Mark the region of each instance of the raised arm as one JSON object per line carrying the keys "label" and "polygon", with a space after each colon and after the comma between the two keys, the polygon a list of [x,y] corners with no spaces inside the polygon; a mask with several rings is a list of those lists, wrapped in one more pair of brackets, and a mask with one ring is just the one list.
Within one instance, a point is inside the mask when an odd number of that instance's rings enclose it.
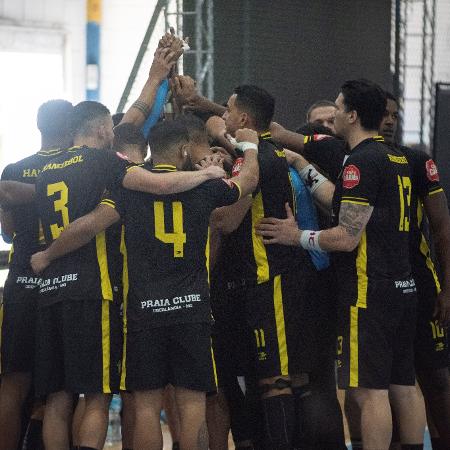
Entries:
{"label": "raised arm", "polygon": [[29,203],[33,201],[35,193],[35,187],[33,184],[29,184],[13,181],[0,181],[0,205],[5,206],[9,206]]}
{"label": "raised arm", "polygon": [[442,275],[441,280],[441,291],[438,296],[438,300],[436,313],[442,326],[448,326],[450,323],[450,227],[450,217],[445,193],[441,191],[425,197],[423,201],[426,214],[429,220],[432,238],[437,257],[441,270]]}
{"label": "raised arm", "polygon": [[332,206],[332,199],[334,194],[335,188],[334,184],[317,171],[315,167],[311,164],[302,156],[294,152],[287,150],[285,150],[286,157],[288,164],[295,168],[298,173],[309,190],[315,201],[323,208],[327,211],[330,211]]}
{"label": "raised arm", "polygon": [[155,53],[153,62],[149,72],[148,78],[139,97],[130,107],[120,123],[132,123],[138,127],[142,126],[150,113],[155,100],[156,94],[161,83],[169,75],[170,71],[182,53],[182,48],[183,44],[180,38],[174,38],[169,47],[158,47]]}
{"label": "raised arm", "polygon": [[124,178],[122,183],[125,188],[132,190],[164,195],[182,192],[190,190],[210,179],[224,178],[226,174],[222,168],[215,166],[211,166],[206,169],[192,172],[184,171],[160,174],[156,174],[139,167],[134,167],[128,171]]}
{"label": "raised arm", "polygon": [[34,254],[31,258],[31,264],[34,272],[38,274],[42,272],[51,262],[82,247],[88,243],[98,234],[120,219],[118,212],[112,207],[100,204],[96,209],[84,216],[79,218],[67,226],[56,240],[45,250]]}
{"label": "raised arm", "polygon": [[273,121],[270,126],[270,130],[272,138],[278,143],[284,147],[299,153],[303,153],[304,149],[304,135],[291,131],[285,128],[281,125]]}

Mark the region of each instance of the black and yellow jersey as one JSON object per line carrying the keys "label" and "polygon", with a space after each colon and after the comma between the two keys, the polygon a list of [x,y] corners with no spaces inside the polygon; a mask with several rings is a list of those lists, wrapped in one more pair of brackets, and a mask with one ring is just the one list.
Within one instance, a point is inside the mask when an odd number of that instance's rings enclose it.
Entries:
{"label": "black and yellow jersey", "polygon": [[333,254],[334,264],[340,284],[345,295],[357,299],[357,306],[365,307],[368,284],[372,280],[382,279],[403,280],[412,273],[409,258],[409,232],[411,228],[410,212],[412,191],[412,181],[407,158],[398,150],[387,146],[376,138],[370,138],[363,141],[353,149],[346,161],[336,186],[333,202],[333,216],[335,225],[339,224],[339,212],[342,204],[370,205],[374,208],[370,219],[361,237],[358,247],[353,252],[338,252]]}
{"label": "black and yellow jersey", "polygon": [[218,257],[215,272],[219,271],[222,280],[232,281],[245,280],[248,285],[260,284],[268,281],[276,275],[286,272],[292,267],[299,250],[295,248],[276,244],[265,246],[260,237],[256,234],[255,227],[262,218],[267,217],[286,218],[285,204],[288,203],[294,211],[294,198],[293,189],[290,179],[288,166],[283,149],[277,146],[271,139],[270,133],[263,133],[260,137],[258,150],[259,176],[259,186],[253,195],[253,205],[236,231],[225,237]]}
{"label": "black and yellow jersey", "polygon": [[[98,205],[106,189],[113,189],[120,186],[128,168],[134,166],[112,151],[83,147],[74,147],[67,150],[64,155],[54,159],[43,167],[36,184],[36,201],[43,228],[45,238],[48,244],[55,240],[69,223],[90,212]],[[41,304],[48,304],[64,299],[100,298],[113,300],[112,287],[109,275],[105,233],[100,233],[97,237],[80,249],[53,262],[43,274],[40,287],[42,298]]]}
{"label": "black and yellow jersey", "polygon": [[336,183],[336,182],[341,171],[344,160],[349,153],[348,147],[345,141],[331,136],[319,134],[305,136],[303,155],[309,162],[317,165],[326,175],[331,182]]}
{"label": "black and yellow jersey", "polygon": [[[13,241],[13,245],[10,258],[10,268],[18,270],[25,269],[30,270],[30,258],[32,254],[42,249],[45,242],[41,226],[40,227],[39,216],[34,203],[30,203],[25,205],[12,207],[8,210],[11,212],[15,227]],[[38,176],[44,166],[54,158],[62,154],[65,150],[55,149],[49,150],[42,150],[13,164],[6,166],[1,177],[2,180],[11,180],[29,184],[35,184]]]}
{"label": "black and yellow jersey", "polygon": [[[210,180],[191,190],[182,193],[162,196],[123,189],[116,189],[102,199],[102,204],[116,209],[123,220],[125,231],[127,278],[124,282],[127,286],[127,319],[128,327],[139,326],[164,326],[179,323],[209,321],[211,316],[209,300],[208,269],[208,254],[209,250],[208,235],[210,213],[216,208],[236,202],[240,196],[239,186],[228,180]],[[176,170],[175,166],[158,164],[151,168],[154,173],[170,172]],[[144,167],[150,170],[150,165]]]}
{"label": "black and yellow jersey", "polygon": [[433,296],[440,292],[440,285],[436,269],[431,256],[430,246],[426,237],[425,226],[426,218],[424,214],[423,200],[427,197],[444,192],[439,182],[439,174],[436,165],[429,155],[422,151],[400,146],[400,151],[407,157],[411,172],[412,188],[411,204],[410,237],[410,257],[414,279],[419,286],[423,284],[434,287],[434,292],[429,292],[428,295]]}

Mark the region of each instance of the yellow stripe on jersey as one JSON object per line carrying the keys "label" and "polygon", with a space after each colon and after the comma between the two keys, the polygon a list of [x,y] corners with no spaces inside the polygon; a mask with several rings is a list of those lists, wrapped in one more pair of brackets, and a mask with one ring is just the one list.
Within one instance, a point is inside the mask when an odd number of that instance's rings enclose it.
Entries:
{"label": "yellow stripe on jersey", "polygon": [[210,283],[210,227],[208,227],[206,247],[205,248],[206,265],[208,280],[208,286]]}
{"label": "yellow stripe on jersey", "polygon": [[367,198],[357,197],[346,196],[342,196],[342,200],[352,200],[368,202],[368,200]]}
{"label": "yellow stripe on jersey", "polygon": [[[14,243],[11,244],[13,245],[11,245],[8,257],[8,264],[10,264],[12,260],[14,253]],[[13,240],[14,240],[15,234],[14,232],[13,236]]]}
{"label": "yellow stripe on jersey", "polygon": [[367,289],[368,285],[367,268],[367,237],[365,229],[361,236],[361,238],[358,247],[356,262],[357,280],[357,301],[356,306],[362,308],[367,308]]}
{"label": "yellow stripe on jersey", "polygon": [[369,202],[360,201],[350,200],[341,200],[341,203],[348,203],[360,205],[367,206],[369,206]]}
{"label": "yellow stripe on jersey", "polygon": [[356,306],[351,306],[350,309],[350,362],[349,387],[358,387],[359,381],[359,359],[358,336],[358,318],[359,308]]}
{"label": "yellow stripe on jersey", "polygon": [[110,382],[110,366],[111,364],[110,357],[110,303],[108,300],[102,300],[102,315],[101,319],[102,335],[102,378],[103,393],[111,393]]}
{"label": "yellow stripe on jersey", "polygon": [[439,187],[440,188],[435,188],[435,190],[433,190],[429,191],[428,195],[430,196],[441,192],[445,192],[444,191],[443,189]]}
{"label": "yellow stripe on jersey", "polygon": [[274,279],[273,297],[274,301],[274,307],[276,324],[278,345],[280,363],[281,375],[289,375],[288,362],[287,344],[285,327],[284,312],[282,294],[281,279],[281,275],[277,275]]}
{"label": "yellow stripe on jersey", "polygon": [[122,224],[121,234],[120,251],[123,257],[122,284],[123,282],[123,343],[122,364],[121,369],[120,390],[126,390],[126,377],[127,373],[126,368],[127,335],[127,304],[129,288],[128,267],[127,255],[127,251],[125,241],[125,228]]}
{"label": "yellow stripe on jersey", "polygon": [[2,303],[0,307],[0,375],[2,371],[1,362],[2,356],[1,358],[2,333],[3,322],[4,312],[4,304]]}
{"label": "yellow stripe on jersey", "polygon": [[238,201],[241,198],[242,194],[242,190],[240,184],[235,181],[232,179],[228,181],[232,182],[235,185],[239,192],[239,196]]}
{"label": "yellow stripe on jersey", "polygon": [[260,284],[269,281],[269,267],[266,249],[262,241],[262,238],[256,234],[255,226],[264,216],[264,209],[261,191],[254,198],[251,210],[252,218],[252,238],[254,258],[257,268],[257,283]]}
{"label": "yellow stripe on jersey", "polygon": [[103,299],[111,301],[113,300],[113,296],[111,283],[109,275],[107,255],[106,246],[106,239],[104,231],[96,235],[96,246],[97,258],[100,274],[102,297]]}
{"label": "yellow stripe on jersey", "polygon": [[270,139],[271,137],[271,132],[269,131],[267,131],[260,134],[260,136],[261,138],[266,139]]}
{"label": "yellow stripe on jersey", "polygon": [[[425,258],[426,266],[430,271],[433,277],[435,283],[437,295],[441,292],[440,282],[433,262],[431,258],[431,252],[426,239],[423,233],[421,231],[421,240],[420,244],[419,249],[421,253]],[[418,226],[420,228],[423,218],[423,207],[421,203],[422,202],[418,202],[417,212],[417,216]]]}

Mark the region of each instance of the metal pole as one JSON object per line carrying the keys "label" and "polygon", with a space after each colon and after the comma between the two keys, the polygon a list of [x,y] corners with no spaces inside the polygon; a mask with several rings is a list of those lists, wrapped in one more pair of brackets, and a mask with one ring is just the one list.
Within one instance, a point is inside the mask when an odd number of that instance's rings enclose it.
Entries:
{"label": "metal pole", "polygon": [[208,0],[207,5],[207,31],[208,53],[208,98],[212,100],[214,99],[214,19],[213,4],[213,0]]}
{"label": "metal pole", "polygon": [[102,0],[87,0],[87,14],[86,37],[86,100],[98,101],[100,96],[100,37]]}

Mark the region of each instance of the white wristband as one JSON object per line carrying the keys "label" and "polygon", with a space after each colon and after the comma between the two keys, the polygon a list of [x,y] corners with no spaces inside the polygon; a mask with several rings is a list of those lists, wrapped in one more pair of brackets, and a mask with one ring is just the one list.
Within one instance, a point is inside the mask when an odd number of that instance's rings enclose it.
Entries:
{"label": "white wristband", "polygon": [[253,149],[257,151],[255,152],[258,152],[258,145],[252,142],[244,141],[242,142],[237,142],[236,145],[242,152],[244,152],[249,149]]}
{"label": "white wristband", "polygon": [[307,230],[303,230],[300,236],[300,246],[307,250],[314,250],[318,251],[323,252],[319,244],[319,236],[321,232],[322,231]]}
{"label": "white wristband", "polygon": [[299,174],[302,179],[312,194],[325,182],[329,180],[318,172],[312,164],[309,164],[300,171]]}

